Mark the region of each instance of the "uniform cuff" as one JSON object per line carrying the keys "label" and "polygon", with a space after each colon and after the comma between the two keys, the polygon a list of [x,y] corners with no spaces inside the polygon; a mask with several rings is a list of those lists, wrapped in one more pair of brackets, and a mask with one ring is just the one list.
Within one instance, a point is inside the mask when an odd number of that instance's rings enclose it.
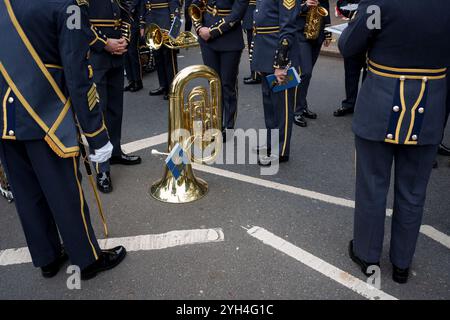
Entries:
{"label": "uniform cuff", "polygon": [[104,123],[101,128],[95,132],[91,133],[83,133],[86,138],[90,147],[94,149],[99,149],[107,144],[109,140],[109,137],[107,129]]}

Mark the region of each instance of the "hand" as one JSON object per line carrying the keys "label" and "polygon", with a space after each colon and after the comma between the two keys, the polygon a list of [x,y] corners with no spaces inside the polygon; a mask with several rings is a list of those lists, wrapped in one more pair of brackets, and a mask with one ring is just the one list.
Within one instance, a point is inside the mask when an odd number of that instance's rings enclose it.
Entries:
{"label": "hand", "polygon": [[329,47],[331,45],[332,41],[332,39],[326,39],[324,42],[324,46],[327,47]]}
{"label": "hand", "polygon": [[145,36],[145,30],[144,29],[140,29],[140,36],[143,37]]}
{"label": "hand", "polygon": [[97,150],[95,150],[95,154],[93,154],[89,155],[90,160],[93,162],[99,163],[103,163],[107,161],[111,158],[112,154],[113,148],[112,144],[108,141],[108,143],[106,145],[101,148]]}
{"label": "hand", "polygon": [[127,52],[127,44],[126,40],[122,38],[123,39],[108,39],[105,48],[105,50],[114,55],[117,54],[117,55],[121,55]]}
{"label": "hand", "polygon": [[274,73],[276,77],[278,82],[280,85],[286,82],[287,71],[284,69],[282,69],[278,68],[277,70],[276,68]]}
{"label": "hand", "polygon": [[307,0],[306,4],[307,4],[308,7],[312,7],[317,6],[319,5],[319,1],[317,0]]}
{"label": "hand", "polygon": [[210,38],[211,37],[209,28],[207,27],[203,27],[199,29],[198,33],[199,35],[204,41],[208,41]]}

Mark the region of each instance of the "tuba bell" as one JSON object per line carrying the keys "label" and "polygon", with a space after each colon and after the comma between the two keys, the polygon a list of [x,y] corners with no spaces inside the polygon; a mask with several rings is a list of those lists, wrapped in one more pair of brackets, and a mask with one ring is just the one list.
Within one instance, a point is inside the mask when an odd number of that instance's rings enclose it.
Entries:
{"label": "tuba bell", "polygon": [[206,11],[206,1],[202,0],[198,5],[194,4],[191,4],[188,8],[188,13],[191,18],[194,22],[199,23],[202,21],[204,12]]}
{"label": "tuba bell", "polygon": [[[221,95],[221,85],[220,78],[214,70],[204,65],[194,65],[184,69],[176,75],[171,86],[169,97],[169,118],[168,153],[172,152],[180,145],[189,161],[180,169],[180,173],[177,178],[166,165],[163,178],[152,185],[150,189],[151,196],[160,201],[171,203],[188,203],[202,198],[208,192],[208,186],[206,182],[198,178],[194,174],[191,163],[193,161],[197,163],[210,163],[221,153],[222,139],[221,128],[222,124]],[[197,86],[189,91],[188,85],[203,79],[207,81],[209,87]],[[196,149],[201,151],[201,156],[195,153]],[[203,151],[211,151],[210,155]]]}
{"label": "tuba bell", "polygon": [[197,37],[193,33],[188,31],[182,32],[179,35],[176,39],[170,38],[168,30],[160,28],[157,24],[151,24],[146,27],[145,34],[145,40],[147,46],[154,50],[159,50],[163,45],[171,49],[181,49],[186,48],[195,47],[199,45]]}
{"label": "tuba bell", "polygon": [[309,9],[306,18],[306,22],[304,32],[306,39],[311,40],[315,40],[319,37],[324,18],[328,16],[329,14],[328,10],[321,6],[314,6]]}

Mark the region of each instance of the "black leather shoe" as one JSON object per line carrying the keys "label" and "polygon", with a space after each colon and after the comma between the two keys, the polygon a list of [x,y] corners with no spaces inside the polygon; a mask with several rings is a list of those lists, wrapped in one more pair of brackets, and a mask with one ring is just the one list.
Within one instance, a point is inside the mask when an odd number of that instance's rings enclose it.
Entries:
{"label": "black leather shoe", "polygon": [[125,87],[124,88],[124,92],[131,91],[131,89],[134,85],[135,87],[135,83],[136,82],[132,81]]}
{"label": "black leather shoe", "polygon": [[94,278],[98,273],[109,270],[117,266],[123,261],[126,256],[126,250],[123,246],[119,246],[112,249],[104,250],[101,251],[100,255],[98,260],[83,270],[81,272],[81,280],[88,280]]}
{"label": "black leather shoe", "polygon": [[303,115],[305,118],[312,119],[317,119],[317,114],[313,112],[307,108],[303,111]]}
{"label": "black leather shoe", "polygon": [[249,85],[254,85],[259,84],[261,83],[261,79],[260,78],[258,79],[251,78],[247,79],[244,79],[244,84]]}
{"label": "black leather shoe", "polygon": [[450,156],[450,148],[444,145],[445,144],[440,144],[438,151],[439,154],[445,156]]}
{"label": "black leather shoe", "polygon": [[51,278],[55,276],[68,259],[68,257],[64,250],[61,253],[60,257],[59,257],[54,261],[48,265],[46,266],[41,267],[41,272],[43,277],[46,278]]}
{"label": "black leather shoe", "polygon": [[333,115],[336,117],[340,117],[344,116],[348,114],[353,114],[354,112],[354,108],[352,107],[340,107],[340,108],[335,111],[334,111]]}
{"label": "black leather shoe", "polygon": [[154,96],[167,94],[167,90],[165,88],[161,87],[160,88],[153,90],[152,89],[149,93],[150,96]]}
{"label": "black leather shoe", "polygon": [[287,156],[279,156],[279,157],[275,155],[265,155],[267,156],[262,156],[258,157],[258,165],[262,167],[268,167],[272,165],[272,163],[276,162],[281,163],[287,162],[289,161],[289,157]]}
{"label": "black leather shoe", "polygon": [[97,184],[98,190],[105,194],[110,193],[113,191],[113,188],[109,172],[102,172],[104,173],[97,174]]}
{"label": "black leather shoe", "polygon": [[138,82],[134,82],[133,85],[130,86],[129,91],[132,92],[137,92],[143,89],[143,85],[142,81],[136,81]]}
{"label": "black leather shoe", "polygon": [[303,127],[307,127],[307,122],[303,115],[295,115],[294,118],[294,123],[298,126]]}
{"label": "black leather shoe", "polygon": [[409,268],[403,269],[401,269],[393,265],[393,272],[392,276],[393,280],[394,281],[400,284],[404,284],[408,281],[409,273]]}
{"label": "black leather shoe", "polygon": [[373,263],[366,262],[356,256],[353,250],[353,240],[351,240],[349,244],[349,255],[353,262],[360,266],[362,272],[368,277],[369,277],[374,273],[368,273],[368,271],[367,271],[370,266],[374,265],[379,267],[379,262]]}
{"label": "black leather shoe", "polygon": [[111,157],[110,162],[111,165],[119,164],[124,165],[137,165],[141,163],[143,161],[142,160],[139,156],[129,155],[126,154],[122,152],[120,156],[115,156]]}

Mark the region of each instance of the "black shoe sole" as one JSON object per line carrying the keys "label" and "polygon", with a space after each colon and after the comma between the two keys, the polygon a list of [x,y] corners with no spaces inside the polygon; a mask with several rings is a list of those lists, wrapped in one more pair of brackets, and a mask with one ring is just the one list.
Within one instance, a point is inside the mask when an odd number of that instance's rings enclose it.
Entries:
{"label": "black shoe sole", "polygon": [[317,115],[312,116],[306,115],[308,114],[303,114],[303,117],[308,119],[315,120],[317,119]]}
{"label": "black shoe sole", "polygon": [[115,263],[105,267],[101,268],[100,268],[94,272],[93,272],[86,274],[81,273],[81,280],[85,281],[88,280],[89,280],[97,276],[99,273],[110,270],[114,268],[120,264],[125,258],[127,254],[127,253],[125,250],[123,256],[117,259]]}

